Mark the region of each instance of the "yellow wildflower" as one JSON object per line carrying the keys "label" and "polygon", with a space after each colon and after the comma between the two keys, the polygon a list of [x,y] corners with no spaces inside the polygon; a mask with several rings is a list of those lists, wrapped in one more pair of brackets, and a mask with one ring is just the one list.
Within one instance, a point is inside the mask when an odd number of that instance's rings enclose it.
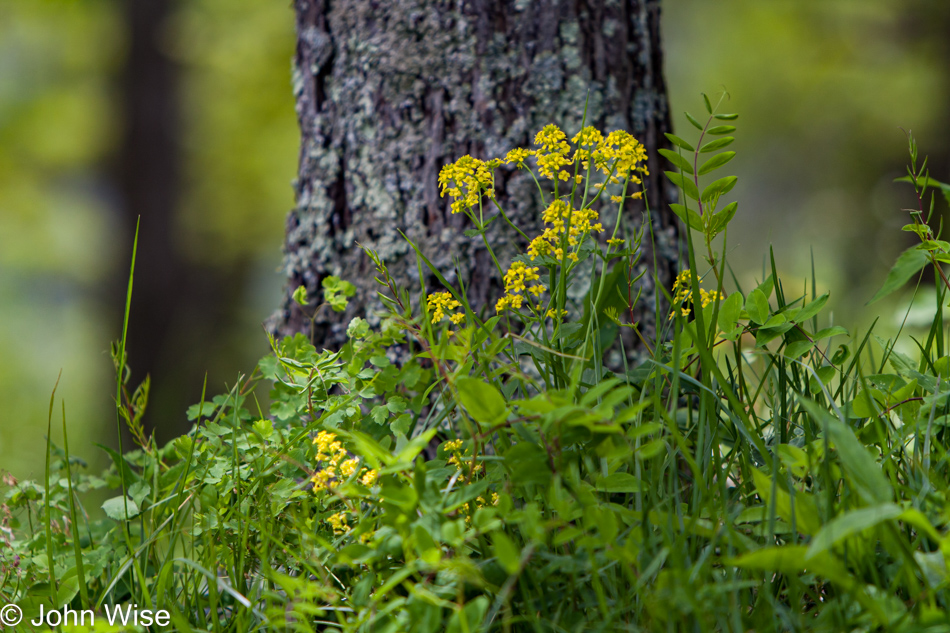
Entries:
{"label": "yellow wildflower", "polygon": [[[461,306],[460,302],[455,299],[449,292],[439,292],[439,293],[428,294],[426,303],[429,310],[432,314],[431,323],[434,324],[439,322],[445,317],[447,312],[451,312]],[[464,319],[464,314],[449,315],[453,323],[458,324]]]}
{"label": "yellow wildflower", "polygon": [[378,473],[375,469],[371,469],[365,472],[360,480],[363,485],[368,487],[373,485],[377,481]]}
{"label": "yellow wildflower", "polygon": [[339,535],[345,533],[349,528],[346,518],[345,512],[338,512],[327,518],[327,521],[332,527],[334,534]]}
{"label": "yellow wildflower", "polygon": [[502,162],[497,159],[485,162],[467,155],[460,158],[456,162],[445,166],[441,169],[438,180],[441,187],[440,194],[442,198],[447,194],[457,199],[451,204],[451,213],[455,213],[478,206],[483,195],[491,198],[495,196],[492,170]]}

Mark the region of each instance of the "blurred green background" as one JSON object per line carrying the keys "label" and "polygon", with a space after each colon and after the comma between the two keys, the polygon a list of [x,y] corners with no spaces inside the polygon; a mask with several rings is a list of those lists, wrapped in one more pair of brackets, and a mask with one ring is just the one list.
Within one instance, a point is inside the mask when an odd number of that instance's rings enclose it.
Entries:
{"label": "blurred green background", "polygon": [[[210,394],[221,391],[268,349],[260,324],[277,304],[283,281],[277,271],[285,216],[291,207],[298,148],[289,65],[294,48],[293,13],[288,3],[262,0],[117,1],[113,0],[5,0],[0,3],[0,468],[21,477],[41,475],[49,396],[60,370],[73,452],[102,465],[102,453],[93,443],[115,444],[114,386],[108,346],[119,334],[135,215],[144,215],[128,354],[133,368],[146,356],[153,368],[153,396],[160,437],[167,440],[184,422],[184,408],[198,399],[206,372]],[[723,108],[740,112],[736,159],[738,218],[730,237],[730,258],[744,282],[756,277],[771,243],[786,281],[810,277],[811,246],[822,287],[830,291],[836,323],[867,327],[870,313],[861,307],[880,285],[895,256],[913,242],[899,231],[913,198],[908,187],[892,184],[907,163],[904,129],[913,129],[937,179],[950,180],[950,3],[943,0],[663,0],[663,31],[671,102],[677,128],[689,137],[682,111],[702,112],[700,90],[715,96],[725,87],[732,98]],[[898,301],[874,307],[890,328],[900,306]],[[171,325],[162,332],[149,326],[158,317]]]}

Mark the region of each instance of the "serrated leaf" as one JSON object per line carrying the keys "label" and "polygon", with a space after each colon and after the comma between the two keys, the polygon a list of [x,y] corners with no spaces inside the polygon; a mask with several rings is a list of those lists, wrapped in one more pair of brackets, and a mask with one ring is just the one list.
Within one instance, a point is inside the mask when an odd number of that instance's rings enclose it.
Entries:
{"label": "serrated leaf", "polygon": [[670,206],[676,215],[686,224],[691,228],[698,231],[703,231],[704,229],[701,217],[700,217],[696,211],[689,209],[683,205],[675,203],[671,203]]}
{"label": "serrated leaf", "polygon": [[463,231],[465,236],[470,238],[480,236],[485,232],[483,230],[475,229],[467,229]]}
{"label": "serrated leaf", "polygon": [[665,171],[666,176],[671,182],[682,190],[689,197],[695,200],[699,200],[699,195],[698,190],[694,182],[689,178],[683,174],[669,171]]}
{"label": "serrated leaf", "polygon": [[716,155],[705,161],[698,171],[699,175],[704,175],[724,165],[730,161],[735,157],[736,152],[732,151],[728,151]]}
{"label": "serrated leaf", "polygon": [[670,133],[664,133],[667,139],[676,146],[677,146],[689,152],[694,152],[695,148],[690,144],[686,141],[680,137]]}
{"label": "serrated leaf", "polygon": [[733,133],[736,129],[734,126],[726,125],[722,125],[720,126],[716,126],[709,128],[706,132],[711,135],[720,135],[729,134]]}
{"label": "serrated leaf", "polygon": [[691,115],[687,112],[684,113],[687,119],[695,128],[701,131],[704,129],[702,124],[701,124]]}
{"label": "serrated leaf", "polygon": [[702,195],[702,200],[705,202],[723,195],[731,190],[735,185],[737,181],[737,177],[733,176],[728,176],[714,181],[704,188]]}
{"label": "serrated leaf", "polygon": [[727,136],[722,138],[711,141],[703,145],[700,149],[700,153],[705,153],[717,150],[727,146],[731,144],[735,141],[735,137]]}
{"label": "serrated leaf", "polygon": [[928,258],[926,251],[920,250],[915,247],[910,247],[901,254],[889,272],[883,286],[866,305],[870,305],[894,292],[900,288],[927,264]]}
{"label": "serrated leaf", "polygon": [[694,174],[693,168],[687,160],[678,153],[671,150],[663,149],[659,149],[658,152],[665,157],[675,166],[683,172],[691,175]]}

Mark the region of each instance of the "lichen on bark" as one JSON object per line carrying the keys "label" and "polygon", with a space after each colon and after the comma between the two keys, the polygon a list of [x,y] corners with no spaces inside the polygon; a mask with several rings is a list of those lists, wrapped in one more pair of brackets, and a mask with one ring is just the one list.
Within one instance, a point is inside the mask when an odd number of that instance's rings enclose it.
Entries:
{"label": "lichen on bark", "polygon": [[[377,251],[398,281],[411,290],[418,290],[417,262],[411,248],[396,230],[401,229],[454,284],[460,274],[473,305],[490,307],[501,290],[493,264],[479,238],[464,238],[465,217],[449,213],[449,200],[439,197],[437,179],[440,167],[467,153],[479,158],[501,156],[514,147],[530,147],[535,132],[553,121],[571,135],[579,128],[587,105],[587,121],[606,130],[626,129],[643,141],[651,157],[647,193],[653,216],[658,278],[668,286],[675,271],[679,250],[676,228],[666,203],[675,200],[675,190],[662,179],[657,148],[666,144],[662,133],[670,129],[659,39],[659,3],[628,0],[489,0],[453,2],[426,0],[295,0],[298,40],[293,82],[302,137],[295,207],[287,219],[284,270],[289,282],[282,307],[269,320],[270,331],[279,336],[311,331],[312,308],[321,298],[320,283],[328,274],[342,277],[357,285],[357,294],[346,313],[319,312],[313,328],[315,343],[331,348],[345,341],[345,325],[356,314],[371,319],[380,307],[372,264],[355,244]],[[540,226],[539,198],[533,181],[525,174],[503,168],[496,172],[497,195],[504,208],[529,235]],[[503,264],[524,247],[503,222],[494,222],[487,235]],[[647,337],[651,339],[655,292],[648,273],[645,277],[639,319]],[[313,301],[303,309],[289,298],[297,286],[304,285]],[[633,208],[627,219],[637,223],[643,209]],[[642,261],[652,267],[654,252],[644,250]]]}

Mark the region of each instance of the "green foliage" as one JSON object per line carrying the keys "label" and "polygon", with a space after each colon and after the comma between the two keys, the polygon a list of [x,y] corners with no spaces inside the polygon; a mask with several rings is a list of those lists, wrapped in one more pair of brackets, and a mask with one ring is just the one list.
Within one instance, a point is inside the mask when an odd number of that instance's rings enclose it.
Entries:
{"label": "green foliage", "polygon": [[[506,214],[493,202],[494,170],[537,163],[538,192],[547,202],[545,233],[533,238],[508,225],[530,245],[513,263],[493,259],[507,291],[492,313],[474,310],[463,289],[450,286],[444,271],[432,270],[444,289],[423,288],[418,303],[394,283],[381,259],[369,250],[388,312],[377,321],[353,319],[342,349],[318,351],[303,334],[275,342],[249,378],[188,410],[194,430],[159,449],[145,436],[131,453],[109,452],[113,466],[99,478],[76,472],[81,464],[51,444],[45,483],[6,481],[0,598],[35,614],[41,603],[90,608],[128,602],[170,610],[178,631],[411,631],[738,630],[891,631],[945,630],[950,540],[946,533],[950,351],[942,332],[942,288],[931,330],[914,359],[872,332],[838,344],[849,332],[824,317],[828,294],[788,295],[773,258],[757,287],[724,293],[728,228],[738,205],[723,203],[736,178],[712,174],[732,161],[732,151],[709,155],[706,134],[733,134],[735,114],[720,114],[705,95],[706,121],[687,115],[699,132],[696,142],[671,136],[670,178],[681,187],[690,262],[677,278],[651,359],[629,367],[623,341],[638,329],[624,317],[634,302],[642,233],[627,230],[619,209],[610,239],[601,240],[599,218],[632,196],[641,164],[636,143],[586,128],[571,141],[552,125],[539,132],[536,150],[515,150],[504,159],[458,161],[443,171],[442,188],[476,227],[471,239],[485,239],[484,226]],[[124,342],[116,346],[118,420],[133,430],[148,389],[126,392]],[[115,490],[98,520],[87,515],[77,495],[100,489]],[[325,283],[325,306],[347,298],[347,282]],[[272,385],[266,414],[251,395],[258,380]],[[705,260],[697,258],[692,233],[701,234]],[[928,248],[929,263],[940,271],[939,248]],[[422,269],[430,260],[414,245]]]}

